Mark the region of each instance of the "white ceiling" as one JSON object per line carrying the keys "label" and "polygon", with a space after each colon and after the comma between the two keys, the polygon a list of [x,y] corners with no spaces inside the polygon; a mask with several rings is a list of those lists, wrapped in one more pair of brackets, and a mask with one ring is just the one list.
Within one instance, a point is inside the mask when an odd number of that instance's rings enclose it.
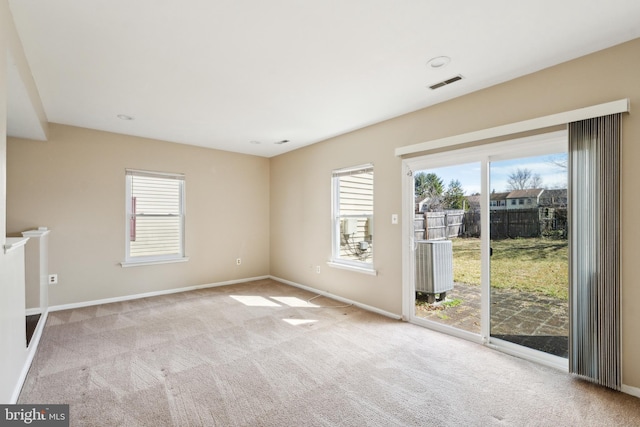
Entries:
{"label": "white ceiling", "polygon": [[[66,0],[8,0],[49,122],[53,122],[269,157],[527,74],[640,36],[640,0],[463,0],[459,1],[413,0]],[[9,97],[9,132],[21,137],[28,133],[28,120],[22,119],[21,107]],[[445,54],[453,59],[447,67],[438,70],[427,67],[428,59]],[[465,79],[434,91],[427,86],[460,74]],[[116,117],[122,113],[136,118],[127,122]],[[273,144],[287,138],[287,144]]]}

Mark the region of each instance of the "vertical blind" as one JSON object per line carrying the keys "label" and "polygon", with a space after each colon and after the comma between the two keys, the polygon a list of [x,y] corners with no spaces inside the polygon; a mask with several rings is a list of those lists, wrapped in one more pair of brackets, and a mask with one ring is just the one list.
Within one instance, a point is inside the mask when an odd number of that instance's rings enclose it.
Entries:
{"label": "vertical blind", "polygon": [[183,256],[183,187],[184,175],[160,174],[127,170],[127,182],[129,186],[129,251],[128,256],[131,258],[136,257]]}
{"label": "vertical blind", "polygon": [[616,114],[569,123],[569,148],[571,224],[570,331],[569,365],[570,371],[593,382],[618,390],[621,386],[620,277],[619,267],[620,253],[620,220],[619,216],[620,194],[620,172],[619,167],[621,114]]}

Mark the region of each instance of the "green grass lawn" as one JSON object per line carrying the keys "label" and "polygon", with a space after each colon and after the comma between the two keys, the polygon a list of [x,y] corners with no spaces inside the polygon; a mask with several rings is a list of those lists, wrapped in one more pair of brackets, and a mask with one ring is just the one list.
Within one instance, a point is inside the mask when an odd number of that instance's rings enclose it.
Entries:
{"label": "green grass lawn", "polygon": [[[521,238],[492,241],[493,255],[491,259],[491,287],[517,289],[530,292],[539,293],[549,296],[566,300],[568,296],[568,241],[542,238]],[[452,239],[454,263],[454,281],[480,285],[480,238],[456,238]]]}

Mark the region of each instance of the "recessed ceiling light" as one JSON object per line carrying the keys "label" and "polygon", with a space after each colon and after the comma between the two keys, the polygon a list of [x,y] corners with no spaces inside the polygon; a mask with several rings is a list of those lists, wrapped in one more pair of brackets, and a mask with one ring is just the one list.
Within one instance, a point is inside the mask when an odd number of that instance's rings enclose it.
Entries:
{"label": "recessed ceiling light", "polygon": [[273,143],[279,145],[284,144],[289,142],[289,140],[285,140],[287,139],[275,142]]}
{"label": "recessed ceiling light", "polygon": [[440,56],[430,59],[427,63],[430,68],[437,69],[443,68],[447,66],[450,62],[452,58],[445,56]]}
{"label": "recessed ceiling light", "polygon": [[261,144],[261,141],[253,140],[249,142],[252,144],[257,144],[255,145]]}
{"label": "recessed ceiling light", "polygon": [[132,116],[131,116],[123,114],[118,114],[117,117],[118,118],[122,120],[130,121],[136,119]]}

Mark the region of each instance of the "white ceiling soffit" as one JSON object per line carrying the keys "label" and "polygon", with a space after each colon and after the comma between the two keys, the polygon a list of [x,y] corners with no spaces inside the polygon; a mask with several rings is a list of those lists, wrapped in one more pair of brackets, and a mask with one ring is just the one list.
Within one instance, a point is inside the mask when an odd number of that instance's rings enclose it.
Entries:
{"label": "white ceiling soffit", "polygon": [[[269,157],[527,74],[640,36],[640,2],[636,0],[536,0],[516,2],[503,0],[445,2],[432,0],[327,0],[314,2],[294,0],[135,0],[8,0],[49,121],[72,125]],[[427,67],[427,60],[443,55],[452,58],[448,65],[438,68]],[[433,91],[428,87],[459,75],[464,78]],[[118,115],[132,116],[135,120],[121,120]]]}
{"label": "white ceiling soffit", "polygon": [[14,137],[41,140],[46,140],[46,136],[41,124],[38,114],[32,103],[17,66],[11,56],[7,51],[7,135]]}

